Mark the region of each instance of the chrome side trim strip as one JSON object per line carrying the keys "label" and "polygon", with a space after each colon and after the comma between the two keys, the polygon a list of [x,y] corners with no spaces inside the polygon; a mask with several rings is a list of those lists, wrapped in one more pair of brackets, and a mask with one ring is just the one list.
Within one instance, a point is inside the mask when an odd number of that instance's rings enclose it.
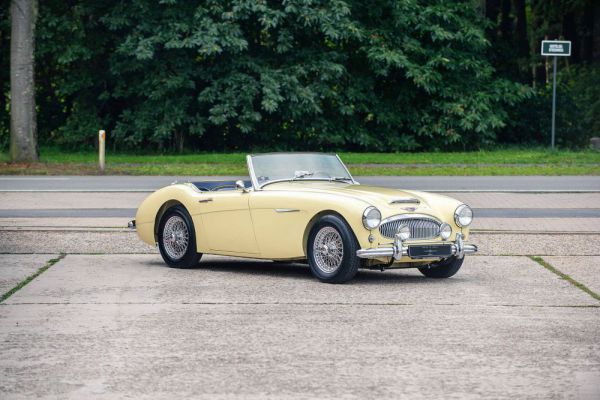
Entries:
{"label": "chrome side trim strip", "polygon": [[299,209],[283,208],[279,208],[274,210],[276,211],[274,212],[282,213],[297,212],[301,211]]}

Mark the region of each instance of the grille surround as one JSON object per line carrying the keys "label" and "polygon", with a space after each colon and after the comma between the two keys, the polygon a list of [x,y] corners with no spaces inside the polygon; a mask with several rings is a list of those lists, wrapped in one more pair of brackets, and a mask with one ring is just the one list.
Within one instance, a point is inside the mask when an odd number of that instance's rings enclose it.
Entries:
{"label": "grille surround", "polygon": [[411,235],[408,240],[418,240],[433,239],[439,236],[441,223],[439,220],[430,216],[417,214],[411,215],[399,215],[390,217],[382,221],[379,227],[380,234],[385,238],[394,239],[396,233],[399,226],[403,224],[408,225],[410,229]]}

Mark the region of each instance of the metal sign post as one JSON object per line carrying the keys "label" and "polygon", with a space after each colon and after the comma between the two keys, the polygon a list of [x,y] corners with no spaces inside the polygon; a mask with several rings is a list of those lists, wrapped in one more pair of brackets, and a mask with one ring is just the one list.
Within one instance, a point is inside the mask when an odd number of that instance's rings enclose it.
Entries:
{"label": "metal sign post", "polygon": [[562,56],[570,56],[571,52],[571,41],[547,40],[543,40],[541,47],[541,56],[553,56],[553,88],[552,111],[551,138],[551,148],[554,149],[555,145],[555,126],[556,104],[556,84],[557,62],[557,57]]}

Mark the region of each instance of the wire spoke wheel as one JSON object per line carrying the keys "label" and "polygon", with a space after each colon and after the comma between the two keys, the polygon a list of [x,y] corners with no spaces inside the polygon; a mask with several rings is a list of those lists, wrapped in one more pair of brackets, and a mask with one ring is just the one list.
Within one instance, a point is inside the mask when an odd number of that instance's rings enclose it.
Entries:
{"label": "wire spoke wheel", "polygon": [[322,271],[328,274],[335,272],[342,264],[344,252],[342,238],[339,232],[334,228],[330,226],[325,226],[318,231],[315,237],[313,247],[314,260],[317,267]]}
{"label": "wire spoke wheel", "polygon": [[188,248],[189,240],[189,232],[186,224],[183,218],[177,215],[172,215],[166,222],[163,229],[162,242],[165,251],[170,258],[174,260],[178,260],[184,257]]}

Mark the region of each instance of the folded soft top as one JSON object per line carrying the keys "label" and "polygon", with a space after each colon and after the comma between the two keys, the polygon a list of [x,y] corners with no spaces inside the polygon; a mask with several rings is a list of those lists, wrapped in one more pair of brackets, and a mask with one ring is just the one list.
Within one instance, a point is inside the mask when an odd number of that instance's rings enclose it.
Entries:
{"label": "folded soft top", "polygon": [[[197,187],[198,190],[203,191],[212,191],[231,190],[235,190],[235,181],[203,181],[199,182],[192,182],[193,185]],[[245,187],[251,187],[251,181],[247,180],[243,180]]]}

